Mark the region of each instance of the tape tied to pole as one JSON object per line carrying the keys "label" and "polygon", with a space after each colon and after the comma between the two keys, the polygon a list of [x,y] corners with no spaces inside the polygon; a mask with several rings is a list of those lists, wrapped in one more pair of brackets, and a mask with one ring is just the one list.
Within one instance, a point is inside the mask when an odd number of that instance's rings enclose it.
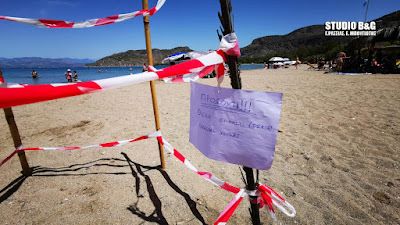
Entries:
{"label": "tape tied to pole", "polygon": [[249,196],[249,199],[252,203],[259,204],[261,208],[265,207],[270,216],[276,224],[277,220],[273,206],[275,206],[281,211],[285,214],[290,217],[295,217],[296,212],[293,206],[280,196],[271,188],[267,186],[262,184],[258,184],[257,190],[251,190],[241,189],[241,190],[228,205],[225,209],[220,215],[214,224],[215,225],[222,225],[226,224],[232,215],[243,198],[247,195]]}
{"label": "tape tied to pole", "polygon": [[0,163],[0,167],[20,151],[39,150],[73,150],[95,148],[100,148],[119,147],[134,142],[151,138],[155,138],[164,146],[167,151],[173,155],[189,169],[193,171],[211,183],[223,189],[236,194],[235,198],[231,201],[225,209],[220,215],[214,224],[224,224],[227,222],[234,212],[243,198],[247,195],[257,201],[261,208],[267,205],[266,209],[275,222],[276,220],[275,212],[273,206],[274,205],[285,214],[291,217],[295,216],[296,212],[293,206],[280,196],[271,188],[262,184],[258,184],[258,189],[250,191],[245,189],[241,189],[231,185],[221,180],[210,173],[198,171],[191,163],[166,140],[162,136],[161,131],[157,131],[150,134],[141,136],[137,138],[100,144],[78,147],[45,147],[25,148],[21,145],[5,159]]}

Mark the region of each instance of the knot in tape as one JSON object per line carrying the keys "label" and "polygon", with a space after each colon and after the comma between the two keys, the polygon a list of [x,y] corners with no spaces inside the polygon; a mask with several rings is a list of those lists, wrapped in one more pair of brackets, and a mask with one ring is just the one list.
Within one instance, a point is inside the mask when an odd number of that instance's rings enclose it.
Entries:
{"label": "knot in tape", "polygon": [[258,184],[257,190],[251,190],[241,189],[234,198],[220,215],[216,221],[215,221],[214,225],[226,224],[240,203],[244,196],[248,195],[249,199],[252,204],[259,204],[259,208],[265,207],[271,218],[272,218],[276,224],[277,220],[275,214],[274,205],[281,211],[285,214],[290,217],[295,217],[296,212],[293,206],[287,202],[268,186],[262,184]]}
{"label": "knot in tape", "polygon": [[265,185],[261,184],[259,184],[258,189],[258,194],[257,203],[260,204],[261,209],[264,205],[268,206],[266,208],[269,213],[270,213],[271,217],[275,220],[273,205],[275,206],[281,211],[285,214],[290,217],[294,217],[296,213],[296,212],[293,206],[284,199],[271,188]]}
{"label": "knot in tape", "polygon": [[251,198],[255,198],[259,197],[259,190],[248,190],[246,189],[245,191],[247,195]]}

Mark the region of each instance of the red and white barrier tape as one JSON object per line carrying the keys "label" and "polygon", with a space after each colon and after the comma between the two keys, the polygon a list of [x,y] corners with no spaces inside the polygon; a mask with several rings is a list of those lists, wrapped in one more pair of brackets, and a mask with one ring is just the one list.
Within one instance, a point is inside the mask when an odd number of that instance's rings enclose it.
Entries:
{"label": "red and white barrier tape", "polygon": [[[198,171],[185,157],[163,138],[160,131],[156,131],[156,132],[133,139],[112,142],[101,144],[78,147],[47,147],[27,148],[23,148],[22,145],[0,163],[0,167],[20,151],[39,150],[73,150],[94,148],[98,148],[119,147],[133,142],[150,138],[156,138],[165,148],[168,151],[172,154],[188,168],[211,183],[233,193],[237,194],[220,215],[214,224],[226,224],[234,212],[245,195],[250,194],[244,189],[240,189],[229,184],[212,175],[211,173]],[[272,205],[276,206],[288,216],[293,217],[296,213],[293,207],[268,186],[259,184],[257,193],[258,197],[256,202],[260,204],[260,208],[267,204],[267,209],[272,218],[276,221],[275,213]],[[283,206],[286,206],[291,212],[290,214]]]}
{"label": "red and white barrier tape", "polygon": [[[218,49],[219,49],[223,51],[228,55],[240,57],[241,55],[238,41],[236,36],[234,32],[230,34],[226,35],[222,38]],[[223,64],[222,63],[215,66],[217,67],[215,68],[217,76],[218,88],[222,82],[224,78],[225,68]]]}
{"label": "red and white barrier tape", "polygon": [[[60,98],[90,93],[121,87],[142,82],[193,73],[198,73],[210,68],[216,67],[218,82],[222,82],[224,71],[223,63],[225,59],[223,51],[230,54],[240,56],[239,48],[235,34],[229,34],[222,39],[219,50],[195,59],[160,70],[153,69],[149,72],[139,74],[87,82],[72,84],[24,85],[20,84],[0,83],[0,102],[0,108],[4,108],[18,105],[27,104]],[[22,148],[22,145],[0,163],[1,166],[20,151],[27,150],[72,150],[105,147],[112,147],[121,146],[136,141],[154,137],[172,154],[189,168],[208,181],[226,190],[237,194],[218,218],[215,224],[225,224],[229,219],[245,195],[249,194],[245,190],[230,185],[214,176],[208,172],[200,172],[182,155],[175,149],[162,137],[160,132],[156,132],[151,134],[134,139],[80,147],[44,148]],[[267,204],[267,209],[274,221],[276,221],[275,213],[272,205],[276,206],[287,215],[293,217],[296,213],[294,208],[269,187],[264,185],[259,185],[257,203],[260,203],[260,208]],[[283,206],[286,206],[291,212],[290,214]]]}
{"label": "red and white barrier tape", "polygon": [[234,198],[228,205],[220,215],[215,222],[214,225],[225,225],[228,221],[240,203],[246,194],[245,189],[240,189],[240,191],[236,194]]}
{"label": "red and white barrier tape", "polygon": [[154,14],[162,7],[166,0],[159,0],[156,5],[156,6],[148,10],[141,10],[129,13],[110,16],[103,18],[91,19],[83,21],[77,22],[62,21],[58,20],[44,19],[38,19],[22,18],[6,16],[0,16],[0,19],[23,23],[40,27],[55,28],[85,28],[104,25],[120,22],[131,19],[138,16],[143,15],[145,16],[150,15],[150,16]]}
{"label": "red and white barrier tape", "polygon": [[158,139],[158,141],[172,154],[183,163],[184,163],[186,167],[187,167],[199,175],[203,177],[203,178],[217,186],[221,187],[221,188],[233,193],[237,193],[241,190],[239,188],[232,186],[209,173],[210,172],[201,172],[196,169],[188,160],[169,144],[165,139],[160,136],[156,138]]}
{"label": "red and white barrier tape", "polygon": [[143,136],[133,139],[112,142],[94,145],[85,146],[81,147],[47,147],[27,148],[23,148],[22,144],[19,148],[16,149],[16,150],[0,163],[0,167],[1,166],[9,160],[13,156],[20,151],[31,151],[36,150],[34,151],[41,150],[74,150],[83,149],[96,148],[117,147],[125,145],[136,141],[143,140],[150,138],[154,138],[159,136],[162,134],[158,131],[148,135]]}
{"label": "red and white barrier tape", "polygon": [[23,147],[21,144],[18,148],[7,157],[3,160],[1,161],[0,166],[1,166],[5,163],[21,150]]}
{"label": "red and white barrier tape", "polygon": [[[259,188],[258,189],[261,196],[261,199],[259,196],[260,202],[261,200],[264,204],[267,203],[269,207],[266,210],[271,211],[270,214],[273,213],[274,215],[274,210],[272,206],[273,204],[285,214],[290,217],[294,217],[296,213],[296,212],[293,206],[284,199],[271,188],[265,185],[261,184],[259,184]],[[276,221],[276,219],[275,214],[272,218]],[[262,208],[263,204],[260,204],[261,209]],[[287,207],[287,209],[285,208],[283,207]]]}
{"label": "red and white barrier tape", "polygon": [[[215,66],[212,65],[210,66],[199,68],[195,71],[196,70],[193,70],[194,72],[186,74],[173,77],[171,77],[163,78],[164,82],[169,83],[187,82],[196,81],[201,78],[210,73],[214,70]],[[149,71],[159,71],[154,68],[155,67],[150,66],[149,67]]]}
{"label": "red and white barrier tape", "polygon": [[[266,209],[273,220],[277,222],[273,205],[274,205],[279,209],[285,214],[290,217],[295,217],[296,212],[293,206],[280,196],[271,188],[263,184],[259,184],[258,189],[256,192],[257,196],[256,203],[259,204],[261,209],[266,204]],[[249,194],[245,189],[241,189],[240,191],[228,205],[220,215],[214,224],[215,225],[222,225],[226,224],[240,203],[244,196],[249,195]]]}
{"label": "red and white barrier tape", "polygon": [[[217,50],[195,59],[165,68],[161,70],[111,78],[78,83],[46,84],[40,85],[26,85],[2,83],[0,85],[0,108],[4,108],[21,105],[62,98],[97,92],[105,90],[113,89],[143,82],[175,76],[197,72],[201,69],[218,64],[222,64],[225,60],[225,56],[223,50]],[[223,40],[226,38],[237,43],[236,35],[233,33],[224,37]],[[229,51],[235,53],[235,52],[226,47],[225,51]],[[240,47],[237,45],[230,45],[236,48]],[[230,38],[234,35],[235,39]]]}
{"label": "red and white barrier tape", "polygon": [[231,192],[236,193],[240,191],[240,189],[230,185],[222,181],[208,172],[201,172],[196,169],[186,158],[170,145],[161,135],[161,131],[156,131],[156,132],[133,139],[112,142],[94,145],[85,146],[81,147],[44,147],[28,148],[24,148],[21,146],[0,163],[0,167],[9,160],[13,156],[20,151],[28,151],[51,150],[73,150],[95,148],[100,148],[117,147],[125,145],[129,143],[156,137],[159,142],[172,154],[183,163],[190,169],[210,182],[226,190]]}
{"label": "red and white barrier tape", "polygon": [[[195,81],[203,77],[214,70],[216,71],[218,86],[222,83],[224,76],[225,72],[225,68],[222,62],[214,66],[199,68],[191,73],[174,77],[163,78],[166,83],[177,82],[186,82]],[[239,57],[241,55],[239,46],[236,35],[233,33],[225,36],[221,40],[220,44],[219,49],[230,55]],[[152,71],[156,71],[155,68],[151,67]]]}

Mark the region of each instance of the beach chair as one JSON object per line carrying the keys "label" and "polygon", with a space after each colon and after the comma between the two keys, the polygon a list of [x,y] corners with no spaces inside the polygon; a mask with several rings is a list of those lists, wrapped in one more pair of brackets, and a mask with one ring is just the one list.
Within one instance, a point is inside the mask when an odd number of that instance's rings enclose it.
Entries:
{"label": "beach chair", "polygon": [[325,70],[325,61],[322,60],[317,63],[318,67],[318,69],[319,71],[324,70]]}
{"label": "beach chair", "polygon": [[310,66],[306,69],[309,70],[315,70],[319,69],[310,63],[307,63],[308,66]]}
{"label": "beach chair", "polygon": [[336,66],[336,64],[333,64],[327,67],[325,67],[325,73],[329,73],[338,72],[338,70]]}

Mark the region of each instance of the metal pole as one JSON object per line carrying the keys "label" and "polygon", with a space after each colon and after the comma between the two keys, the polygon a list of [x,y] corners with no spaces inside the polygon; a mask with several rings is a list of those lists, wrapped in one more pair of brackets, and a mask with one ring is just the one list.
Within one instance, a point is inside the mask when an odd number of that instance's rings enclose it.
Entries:
{"label": "metal pole", "polygon": [[[150,31],[149,20],[149,16],[143,16],[144,29],[145,33],[146,45],[147,55],[148,65],[153,65],[152,53],[151,40]],[[155,120],[156,130],[160,130],[160,125],[158,107],[156,92],[155,85],[154,81],[150,81],[150,86],[152,97],[153,108]],[[163,151],[163,146],[158,142],[160,158],[162,169],[165,169],[165,163]],[[146,0],[142,0],[143,8],[147,10],[148,8],[148,1]]]}
{"label": "metal pole", "polygon": [[[223,27],[223,31],[221,27],[222,34],[225,35],[234,32],[230,13],[232,9],[230,0],[220,0],[221,7],[221,11],[222,15],[218,13],[219,18]],[[237,65],[237,56],[232,56],[227,55],[227,62],[230,71],[231,85],[233,89],[241,89],[242,85],[241,84],[240,74]],[[251,207],[250,212],[253,224],[254,225],[260,225],[259,204],[255,203],[258,201],[251,201],[257,199],[257,196],[250,196],[250,201]],[[252,191],[256,190],[256,183],[254,179],[253,169],[248,167],[243,167],[246,175],[247,185],[247,190]],[[218,32],[218,35],[221,39],[221,34],[220,36]]]}
{"label": "metal pole", "polygon": [[[250,200],[250,206],[251,204],[250,212],[253,224],[254,225],[259,225],[261,224],[260,220],[259,209],[259,204],[255,203],[257,202],[257,196],[249,196]],[[248,167],[243,166],[244,171],[245,171],[247,183],[247,189],[250,191],[256,190],[256,184],[254,178],[253,169]]]}
{"label": "metal pole", "polygon": [[[14,147],[16,148],[21,147],[22,143],[18,129],[17,125],[16,124],[14,116],[11,108],[4,108],[5,117],[7,121],[10,131],[11,135],[13,139]],[[32,172],[30,168],[24,151],[19,151],[18,154],[21,166],[22,166],[23,172],[22,170],[23,175],[27,177],[32,175]],[[0,69],[0,80],[3,79],[1,68]]]}

